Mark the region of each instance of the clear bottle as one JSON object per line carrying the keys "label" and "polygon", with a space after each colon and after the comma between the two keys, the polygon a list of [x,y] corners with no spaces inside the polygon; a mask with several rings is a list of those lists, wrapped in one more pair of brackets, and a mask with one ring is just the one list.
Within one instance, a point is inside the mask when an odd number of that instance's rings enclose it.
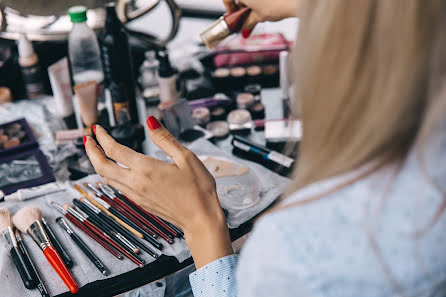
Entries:
{"label": "clear bottle", "polygon": [[44,90],[43,77],[39,63],[38,57],[34,51],[33,45],[27,38],[24,34],[21,34],[18,43],[19,60],[19,64],[21,67],[23,80],[25,85],[25,88],[28,98],[34,98],[44,95]]}
{"label": "clear bottle", "polygon": [[73,28],[68,37],[68,48],[74,84],[78,84],[94,80],[101,84],[103,83],[104,77],[101,61],[100,51],[98,41],[96,35],[92,29],[87,26],[87,8],[83,6],[74,6],[67,10],[73,24]]}
{"label": "clear bottle", "polygon": [[153,51],[147,51],[145,54],[145,59],[143,63],[140,68],[140,73],[139,82],[144,92],[145,89],[154,87],[158,88],[157,71],[158,71],[159,63],[157,59],[156,60],[156,55],[155,51],[151,50]]}

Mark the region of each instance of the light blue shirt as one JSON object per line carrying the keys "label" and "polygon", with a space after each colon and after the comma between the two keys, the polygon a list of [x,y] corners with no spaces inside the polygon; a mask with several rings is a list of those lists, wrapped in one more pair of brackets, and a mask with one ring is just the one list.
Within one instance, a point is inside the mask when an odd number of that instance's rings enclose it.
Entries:
{"label": "light blue shirt", "polygon": [[[189,275],[194,296],[219,297],[324,296],[335,297],[432,296],[440,285],[446,283],[446,213],[442,213],[437,222],[419,239],[414,239],[414,233],[427,227],[446,198],[446,137],[444,129],[425,151],[427,158],[423,161],[428,175],[424,172],[414,148],[400,168],[396,162],[314,202],[274,212],[263,217],[257,222],[240,255],[232,255],[217,260]],[[297,192],[285,201],[289,203],[317,195],[357,176],[373,165],[369,164],[357,171],[313,184]]]}

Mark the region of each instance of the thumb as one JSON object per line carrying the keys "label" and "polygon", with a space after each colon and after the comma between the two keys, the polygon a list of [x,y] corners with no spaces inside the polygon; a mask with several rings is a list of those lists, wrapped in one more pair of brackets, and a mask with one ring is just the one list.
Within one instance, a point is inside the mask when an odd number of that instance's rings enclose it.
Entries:
{"label": "thumb", "polygon": [[180,167],[186,162],[186,157],[190,151],[176,140],[174,136],[160,123],[156,117],[152,116],[147,118],[146,122],[148,129],[148,133],[153,142],[163,151],[172,158],[175,163]]}

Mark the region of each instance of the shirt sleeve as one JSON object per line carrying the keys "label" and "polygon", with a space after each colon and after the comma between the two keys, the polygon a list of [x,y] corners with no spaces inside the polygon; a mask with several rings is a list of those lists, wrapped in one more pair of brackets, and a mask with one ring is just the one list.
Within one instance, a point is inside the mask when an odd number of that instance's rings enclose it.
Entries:
{"label": "shirt sleeve", "polygon": [[199,269],[193,273],[189,275],[191,286],[193,291],[194,297],[211,297],[215,296],[224,297],[233,297],[237,296],[236,271],[238,260],[238,256],[234,254],[216,260]]}

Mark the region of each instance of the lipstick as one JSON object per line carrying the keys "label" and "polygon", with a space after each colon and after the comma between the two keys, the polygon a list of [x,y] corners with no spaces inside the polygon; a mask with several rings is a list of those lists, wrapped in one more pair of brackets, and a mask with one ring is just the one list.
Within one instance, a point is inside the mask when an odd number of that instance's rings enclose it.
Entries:
{"label": "lipstick", "polygon": [[240,31],[245,21],[251,12],[251,8],[245,7],[231,13],[226,14],[221,17],[208,28],[204,31],[200,35],[206,47],[211,48],[215,47],[219,43],[226,38],[232,34]]}

